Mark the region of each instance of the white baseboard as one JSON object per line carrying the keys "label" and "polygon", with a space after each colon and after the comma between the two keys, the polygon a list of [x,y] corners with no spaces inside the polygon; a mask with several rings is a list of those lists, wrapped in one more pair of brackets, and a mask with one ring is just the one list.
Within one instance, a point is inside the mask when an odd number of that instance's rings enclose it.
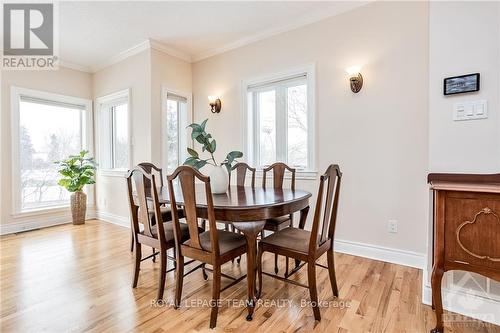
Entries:
{"label": "white baseboard", "polygon": [[[466,292],[461,290],[452,290],[442,287],[442,294],[443,308],[449,311],[496,325],[500,325],[500,301]],[[430,285],[423,284],[422,302],[427,305],[431,305],[432,299],[432,290]],[[447,321],[453,320],[462,322],[464,318],[452,316],[445,316],[444,320]]]}
{"label": "white baseboard", "polygon": [[334,246],[334,251],[348,254],[367,258],[402,265],[422,269],[426,268],[426,260],[427,256],[425,254],[409,251],[385,247],[363,243],[337,239],[335,239]]}
{"label": "white baseboard", "polygon": [[130,221],[129,217],[125,217],[120,215],[114,214],[107,212],[101,211],[97,211],[96,215],[98,219],[103,221],[117,225],[124,227],[130,228]]}
{"label": "white baseboard", "polygon": [[[8,223],[0,224],[0,235],[4,235],[32,230],[54,226],[63,224],[72,223],[72,218],[71,213],[69,209],[55,212],[35,214],[15,218],[15,221]],[[87,211],[86,218],[88,220],[96,218],[96,211],[93,209]]]}

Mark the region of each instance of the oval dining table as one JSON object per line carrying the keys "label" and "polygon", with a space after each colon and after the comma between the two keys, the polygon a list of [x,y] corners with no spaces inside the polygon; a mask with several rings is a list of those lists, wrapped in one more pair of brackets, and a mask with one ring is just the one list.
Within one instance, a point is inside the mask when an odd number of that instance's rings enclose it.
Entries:
{"label": "oval dining table", "polygon": [[[309,208],[309,199],[312,193],[298,189],[283,189],[236,186],[230,186],[227,192],[223,194],[212,194],[216,221],[229,221],[245,235],[247,243],[247,283],[248,299],[247,304],[248,314],[246,318],[249,322],[252,318],[256,302],[255,293],[257,236],[263,230],[266,219],[273,218],[300,212],[298,228],[304,228]],[[205,189],[203,185],[195,184],[197,213],[200,218],[208,219]],[[164,185],[158,192],[160,204],[170,204],[168,188]],[[182,192],[179,185],[174,183],[174,190],[177,206],[183,206]]]}

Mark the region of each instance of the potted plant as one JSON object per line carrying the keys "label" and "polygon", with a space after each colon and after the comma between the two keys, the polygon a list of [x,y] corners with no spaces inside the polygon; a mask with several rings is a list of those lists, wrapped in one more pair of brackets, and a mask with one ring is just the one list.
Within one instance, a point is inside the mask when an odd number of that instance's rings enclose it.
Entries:
{"label": "potted plant", "polygon": [[73,223],[75,225],[84,224],[85,222],[87,196],[82,190],[85,185],[95,184],[94,175],[95,177],[96,163],[93,157],[85,157],[89,152],[84,150],[77,155],[70,155],[69,158],[65,160],[54,162],[60,166],[58,172],[64,177],[58,181],[58,184],[63,187],[71,193],[71,208]]}
{"label": "potted plant", "polygon": [[193,123],[188,126],[192,129],[191,138],[202,145],[202,152],[208,152],[211,156],[205,159],[200,157],[199,153],[193,149],[187,147],[187,150],[190,156],[185,160],[184,165],[189,165],[199,170],[206,165],[212,165],[213,167],[209,175],[211,180],[212,193],[217,194],[225,193],[227,191],[229,182],[228,175],[231,170],[232,165],[237,159],[242,157],[243,153],[239,151],[231,151],[221,163],[217,162],[214,156],[214,152],[216,151],[216,140],[212,138],[211,134],[206,132],[205,130],[208,119],[205,119],[201,124]]}

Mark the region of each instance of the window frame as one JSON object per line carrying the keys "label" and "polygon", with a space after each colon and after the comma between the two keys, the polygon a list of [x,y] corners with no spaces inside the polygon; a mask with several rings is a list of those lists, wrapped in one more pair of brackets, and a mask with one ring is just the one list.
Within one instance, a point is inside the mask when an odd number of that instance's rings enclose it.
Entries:
{"label": "window frame", "polygon": [[[95,102],[96,114],[95,120],[96,146],[96,154],[98,165],[98,174],[102,176],[116,176],[120,177],[125,175],[126,171],[130,169],[132,165],[133,144],[132,143],[132,118],[131,120],[132,112],[131,107],[130,89],[128,88],[113,93],[96,98]],[[111,157],[112,167],[108,168],[100,167],[100,161],[102,161],[104,152],[101,146],[101,128],[102,124],[100,122],[102,112],[115,104],[119,105],[121,101],[125,101],[127,105],[127,137],[128,157],[127,166],[123,168],[114,168],[114,159],[115,149],[114,145],[116,129],[115,128],[115,119],[110,113],[110,121],[112,133],[111,134],[111,146],[109,150]]]}
{"label": "window frame", "polygon": [[[48,212],[63,211],[70,207],[70,204],[55,205],[30,209],[22,209],[20,174],[20,101],[22,96],[58,103],[77,105],[82,106],[81,125],[81,141],[82,149],[89,151],[90,155],[94,156],[92,101],[88,99],[53,93],[44,91],[11,86],[11,150],[12,198],[12,217],[28,216],[38,212]],[[88,196],[89,208],[94,208],[94,188],[88,185],[84,190]]]}
{"label": "window frame", "polygon": [[[259,135],[255,133],[255,127],[258,123],[258,115],[254,111],[254,107],[257,94],[252,94],[252,100],[249,99],[249,93],[259,91],[267,91],[265,85],[272,86],[272,82],[286,81],[304,75],[307,86],[307,92],[308,144],[308,169],[298,169],[296,174],[299,179],[317,179],[316,140],[316,102],[315,65],[313,63],[291,69],[285,71],[253,78],[242,81],[242,109],[245,110],[245,115],[242,119],[244,149],[244,153],[248,162],[258,168],[263,167],[258,164]],[[285,98],[278,88],[276,96],[277,111],[276,116],[277,121],[280,116],[281,120],[277,122],[276,131],[276,140],[277,144],[287,144],[287,129],[283,128],[287,124],[286,112],[279,112],[279,106],[288,103],[283,99]],[[279,150],[276,150],[277,160],[285,161],[288,156],[281,156]],[[282,87],[287,87],[289,83],[282,82]],[[259,85],[263,87],[252,88]]]}
{"label": "window frame", "polygon": [[[178,128],[179,132],[179,154],[178,158],[181,166],[187,156],[187,147],[192,148],[193,142],[190,135],[190,131],[186,131],[186,127],[193,122],[192,97],[192,93],[173,89],[166,85],[162,85],[161,88],[161,149],[160,155],[162,169],[167,173],[167,156],[165,156],[166,144],[167,146],[165,128],[162,126],[165,122],[168,94],[172,94],[186,99],[186,109],[185,126],[179,123]],[[181,133],[183,129],[185,133]]]}

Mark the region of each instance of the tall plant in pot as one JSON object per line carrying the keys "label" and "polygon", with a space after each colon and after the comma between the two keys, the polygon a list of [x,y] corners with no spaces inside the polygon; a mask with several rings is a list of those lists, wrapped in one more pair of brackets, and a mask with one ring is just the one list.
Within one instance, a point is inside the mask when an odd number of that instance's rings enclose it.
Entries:
{"label": "tall plant in pot", "polygon": [[207,158],[202,158],[196,150],[187,147],[188,154],[191,155],[185,160],[184,165],[189,165],[199,170],[206,165],[212,165],[213,167],[209,174],[211,181],[212,192],[215,194],[221,194],[226,192],[229,184],[228,175],[234,162],[238,162],[235,160],[242,157],[243,153],[239,151],[232,151],[228,153],[226,157],[222,162],[218,163],[214,156],[216,149],[216,140],[205,130],[208,119],[206,119],[201,124],[193,123],[188,126],[192,129],[191,138],[202,145],[202,152],[207,152],[210,156]]}
{"label": "tall plant in pot", "polygon": [[83,186],[95,183],[95,178],[96,163],[93,157],[87,157],[88,151],[83,150],[77,155],[71,155],[65,160],[55,162],[59,167],[58,173],[64,177],[58,181],[58,184],[67,190],[72,193],[70,198],[73,223],[75,225],[84,224],[86,212],[87,196],[83,191]]}

